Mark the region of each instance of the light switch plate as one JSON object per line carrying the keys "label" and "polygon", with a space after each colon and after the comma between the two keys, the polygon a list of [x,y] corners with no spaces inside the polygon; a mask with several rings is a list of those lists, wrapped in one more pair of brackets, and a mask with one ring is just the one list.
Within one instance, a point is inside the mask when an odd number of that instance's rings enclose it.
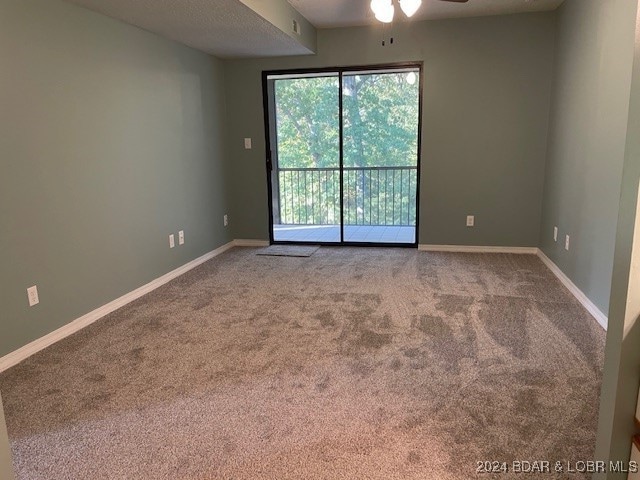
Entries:
{"label": "light switch plate", "polygon": [[245,149],[252,149],[252,139],[250,138],[244,138],[244,145]]}

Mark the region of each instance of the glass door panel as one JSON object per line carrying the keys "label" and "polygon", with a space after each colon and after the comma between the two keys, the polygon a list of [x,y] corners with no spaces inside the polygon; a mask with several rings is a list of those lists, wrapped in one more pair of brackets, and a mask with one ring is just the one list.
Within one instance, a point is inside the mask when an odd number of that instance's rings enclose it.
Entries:
{"label": "glass door panel", "polygon": [[343,165],[343,201],[344,241],[359,243],[385,243],[412,244],[416,242],[418,145],[419,107],[419,68],[398,70],[358,72],[345,72],[342,77]]}
{"label": "glass door panel", "polygon": [[272,134],[273,166],[271,176],[273,195],[273,241],[329,243],[341,241],[340,173],[339,74],[333,73],[320,76],[278,77],[269,80],[274,104],[270,109],[275,130]]}

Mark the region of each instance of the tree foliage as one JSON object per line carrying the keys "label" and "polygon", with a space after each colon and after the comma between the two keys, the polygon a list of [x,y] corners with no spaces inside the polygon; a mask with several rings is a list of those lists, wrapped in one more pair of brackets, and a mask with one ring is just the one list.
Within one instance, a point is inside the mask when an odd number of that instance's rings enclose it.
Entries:
{"label": "tree foliage", "polygon": [[386,73],[365,75],[345,75],[343,88],[344,162],[345,167],[415,166],[417,161],[418,95],[418,85],[416,81],[413,85],[406,81],[407,73]]}
{"label": "tree foliage", "polygon": [[275,84],[276,106],[278,163],[280,168],[337,168],[339,164],[339,90],[338,77],[320,77],[318,78],[308,78],[276,80]]}
{"label": "tree foliage", "polygon": [[[418,102],[418,81],[412,84],[407,81],[408,73],[381,73],[377,74],[356,74],[343,76],[343,115],[344,165],[348,167],[405,166],[415,166],[417,155]],[[336,76],[275,80],[278,151],[279,167],[284,168],[326,168],[337,167],[339,163],[339,78]]]}

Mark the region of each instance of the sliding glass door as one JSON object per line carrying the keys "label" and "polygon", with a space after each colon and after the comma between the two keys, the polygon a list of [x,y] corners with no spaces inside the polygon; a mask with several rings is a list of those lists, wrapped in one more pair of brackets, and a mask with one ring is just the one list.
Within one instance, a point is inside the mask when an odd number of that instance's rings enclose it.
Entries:
{"label": "sliding glass door", "polygon": [[420,87],[420,66],[402,68],[344,69],[328,72],[265,72],[265,107],[268,129],[269,159],[268,163],[272,242],[283,242],[328,244],[335,243],[416,245],[417,239]]}

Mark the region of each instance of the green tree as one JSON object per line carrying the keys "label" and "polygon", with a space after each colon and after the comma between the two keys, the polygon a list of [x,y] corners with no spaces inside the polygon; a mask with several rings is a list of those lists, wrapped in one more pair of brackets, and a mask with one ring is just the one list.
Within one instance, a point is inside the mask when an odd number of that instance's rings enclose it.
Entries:
{"label": "green tree", "polygon": [[313,78],[285,79],[275,81],[278,162],[280,168],[322,168],[339,167],[339,90],[338,77],[315,77]]}
{"label": "green tree", "polygon": [[417,162],[418,96],[418,81],[412,84],[407,81],[408,73],[380,73],[382,74],[348,75],[343,76],[343,99],[344,165],[348,167],[372,167],[415,166]]}

